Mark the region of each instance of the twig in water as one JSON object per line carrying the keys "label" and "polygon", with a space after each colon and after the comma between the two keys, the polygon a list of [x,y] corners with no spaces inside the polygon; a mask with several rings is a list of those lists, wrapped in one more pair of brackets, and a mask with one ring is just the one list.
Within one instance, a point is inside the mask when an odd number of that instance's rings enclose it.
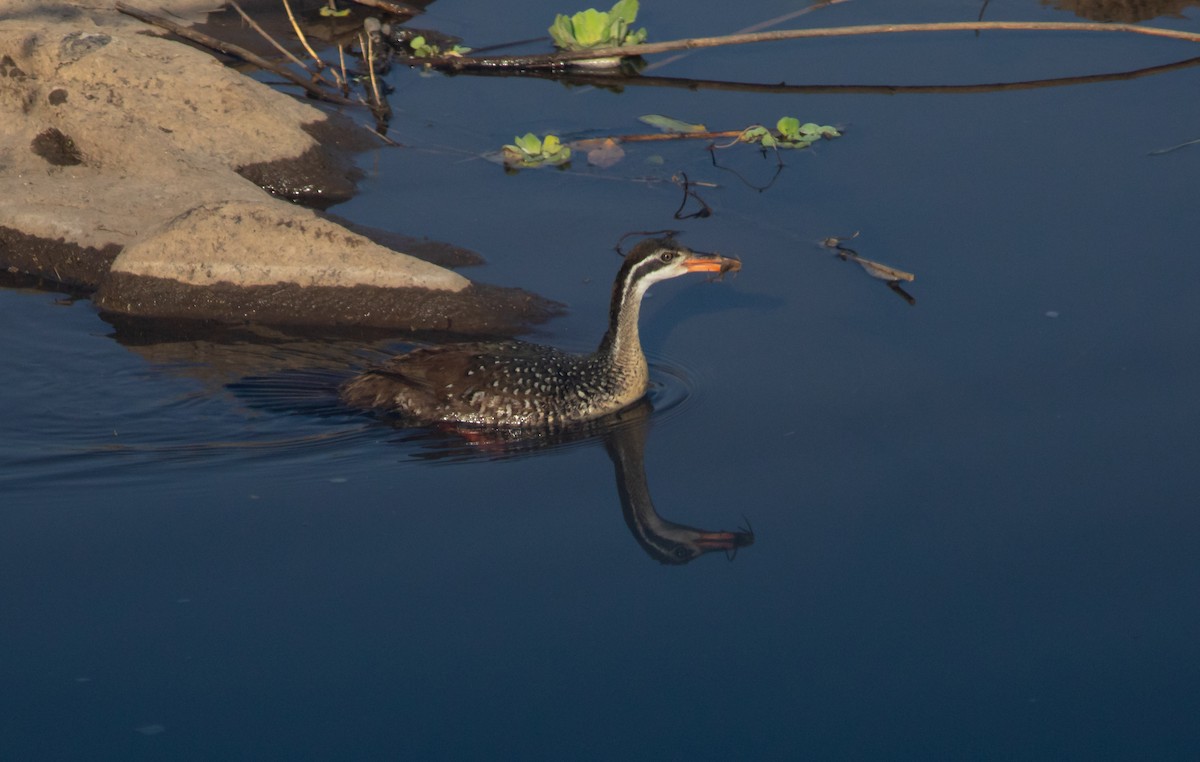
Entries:
{"label": "twig in water", "polygon": [[786,40],[898,33],[921,33],[984,30],[1086,32],[1118,32],[1163,37],[1191,42],[1200,42],[1200,34],[1164,28],[1126,24],[1079,22],[1018,22],[1008,21],[988,22],[976,21],[867,25],[778,31],[697,38],[588,50],[562,51],[548,55],[479,57],[475,56],[446,56],[423,60],[436,68],[454,70],[477,69],[557,68],[581,60],[617,57],[629,57],[675,51]]}
{"label": "twig in water", "polygon": [[245,12],[235,0],[228,0],[230,4],[248,25],[276,49],[294,63],[308,72],[318,81],[329,84],[319,72],[313,73],[306,64],[278,42]]}
{"label": "twig in water", "polygon": [[390,107],[382,97],[375,71],[372,35],[360,33],[359,37],[360,49],[364,55],[369,76],[373,98],[369,105],[377,121],[378,130],[382,131],[390,119],[391,113]]}
{"label": "twig in water", "polygon": [[[977,19],[978,21],[982,21],[983,19],[990,0],[983,0]],[[981,36],[981,32],[977,29],[975,32],[976,39]]]}
{"label": "twig in water", "polygon": [[1195,144],[1200,144],[1200,139],[1196,139],[1188,141],[1170,147],[1149,152],[1148,155],[1153,156],[1167,154]]}
{"label": "twig in water", "polygon": [[630,231],[622,235],[613,249],[622,257],[626,256],[626,252],[624,252],[622,248],[626,239],[632,236],[664,236],[668,238],[673,238],[683,231],[671,229],[661,229],[663,230],[643,231]]}
{"label": "twig in water", "polygon": [[324,63],[308,43],[306,38],[294,16],[288,0],[282,0],[284,6],[288,17],[298,38],[305,49],[314,60],[319,71],[325,67]]}
{"label": "twig in water", "polygon": [[[854,250],[842,244],[843,238],[831,237],[821,242],[824,247],[834,249],[838,257],[844,261],[851,261],[860,265],[871,277],[884,281],[889,288],[903,299],[911,306],[915,306],[916,302],[915,298],[900,285],[900,281],[911,282],[916,278],[913,274],[862,257]],[[858,236],[858,231],[848,238],[854,238]]]}
{"label": "twig in water", "polygon": [[337,47],[341,74],[341,78],[340,78],[342,90],[344,95],[348,95],[349,91],[348,78],[346,72],[344,49],[343,45],[339,42]]}
{"label": "twig in water", "polygon": [[[712,215],[712,210],[702,198],[692,189],[686,173],[681,172],[679,176],[673,176],[671,180],[681,187],[684,193],[680,206],[674,215],[675,219],[680,220],[694,218],[706,218]],[[701,208],[695,212],[690,214],[682,214],[689,197],[693,198],[699,203]],[[681,182],[679,178],[683,178]]]}
{"label": "twig in water", "polygon": [[404,147],[404,145],[390,138],[378,129],[365,124],[360,124],[361,127],[368,130],[378,138],[387,144],[393,147]]}
{"label": "twig in water", "polygon": [[587,138],[571,141],[567,144],[573,149],[587,149],[601,145],[606,141],[613,141],[618,143],[651,142],[690,139],[698,139],[713,140],[719,138],[737,137],[745,130],[728,130],[724,131],[677,132],[629,134],[595,138]]}

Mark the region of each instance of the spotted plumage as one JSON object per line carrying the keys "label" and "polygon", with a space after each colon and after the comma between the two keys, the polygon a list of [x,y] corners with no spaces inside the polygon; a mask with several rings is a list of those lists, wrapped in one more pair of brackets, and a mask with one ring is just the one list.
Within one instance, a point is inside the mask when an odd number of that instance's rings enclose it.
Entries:
{"label": "spotted plumage", "polygon": [[724,272],[740,269],[737,260],[693,252],[669,238],[643,240],[629,253],[614,283],[608,330],[596,351],[586,355],[571,354],[552,347],[516,341],[443,345],[415,350],[362,373],[342,387],[343,400],[352,406],[387,411],[417,423],[451,422],[493,427],[560,427],[591,420],[624,408],[644,396],[648,387],[648,369],[638,336],[638,317],[642,298],[651,283],[692,272]]}

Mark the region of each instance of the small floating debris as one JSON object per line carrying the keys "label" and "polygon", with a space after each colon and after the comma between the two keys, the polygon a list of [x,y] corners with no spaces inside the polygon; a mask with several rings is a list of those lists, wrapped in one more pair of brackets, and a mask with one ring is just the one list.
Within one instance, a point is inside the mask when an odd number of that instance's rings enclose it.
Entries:
{"label": "small floating debris", "polygon": [[846,238],[834,237],[825,238],[821,243],[823,247],[834,249],[840,259],[857,263],[872,277],[883,281],[896,293],[911,305],[915,305],[915,299],[900,286],[900,282],[911,282],[915,280],[915,274],[862,257],[854,250],[844,245],[843,241],[855,239],[859,234],[857,231],[852,235]]}
{"label": "small floating debris", "polygon": [[159,724],[148,724],[135,728],[136,732],[146,736],[153,736],[165,732],[166,728]]}

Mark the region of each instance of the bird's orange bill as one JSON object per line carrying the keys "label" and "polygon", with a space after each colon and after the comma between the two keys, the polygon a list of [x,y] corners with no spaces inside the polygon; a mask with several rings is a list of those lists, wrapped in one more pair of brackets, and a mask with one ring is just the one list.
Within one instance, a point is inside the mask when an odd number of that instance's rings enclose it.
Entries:
{"label": "bird's orange bill", "polygon": [[710,272],[722,274],[739,271],[742,263],[738,260],[717,255],[699,254],[692,254],[684,264],[688,272]]}

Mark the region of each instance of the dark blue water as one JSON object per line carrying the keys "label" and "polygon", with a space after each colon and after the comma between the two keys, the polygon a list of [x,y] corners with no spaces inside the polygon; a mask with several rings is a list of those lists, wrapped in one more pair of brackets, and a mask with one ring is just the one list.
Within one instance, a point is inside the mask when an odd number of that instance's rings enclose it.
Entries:
{"label": "dark blue water", "polygon": [[[643,339],[655,356],[659,412],[650,417],[643,468],[657,512],[670,521],[711,530],[753,525],[755,544],[674,567],[657,563],[632,537],[602,437],[530,453],[455,445],[306,400],[275,407],[231,382],[298,369],[347,369],[389,344],[187,338],[135,342],[99,318],[91,305],[32,290],[0,289],[0,399],[5,409],[0,457],[0,757],[16,759],[641,758],[1187,758],[1200,748],[1195,716],[1200,627],[1199,320],[1200,146],[1150,154],[1200,136],[1200,68],[1120,81],[999,93],[782,95],[631,87],[620,93],[529,80],[393,74],[396,138],[411,148],[363,156],[363,195],[334,211],[358,221],[479,249],[490,262],[471,277],[535,290],[572,308],[532,338],[583,349],[599,338],[621,233],[680,226],[687,244],[743,257],[744,271],[720,284],[685,278],[656,286],[643,312]],[[775,44],[694,54],[653,72],[659,76],[845,84],[968,84],[1123,71],[1196,56],[1188,44],[1133,36],[969,34]],[[712,163],[700,143],[639,144],[615,168],[505,173],[478,156],[529,130],[567,135],[635,133],[644,113],[661,113],[727,130],[788,115],[846,127],[846,137],[785,158],[784,172],[762,193]],[[483,44],[538,34],[559,7],[519,2],[500,20],[478,3],[436,3],[424,22]],[[693,3],[653,2],[643,12],[655,39],[728,32],[797,9],[788,1],[702,11]],[[912,8],[855,0],[798,19],[804,25],[975,19],[979,4],[943,1]],[[855,231],[858,254],[915,273],[913,306],[816,242]],[[681,190],[660,180],[676,171],[719,186],[701,190],[712,218],[675,222]],[[753,185],[770,182],[776,160],[732,148],[719,158]],[[1032,3],[990,3],[987,18],[1075,19]],[[1152,22],[1200,32],[1194,17]]]}

